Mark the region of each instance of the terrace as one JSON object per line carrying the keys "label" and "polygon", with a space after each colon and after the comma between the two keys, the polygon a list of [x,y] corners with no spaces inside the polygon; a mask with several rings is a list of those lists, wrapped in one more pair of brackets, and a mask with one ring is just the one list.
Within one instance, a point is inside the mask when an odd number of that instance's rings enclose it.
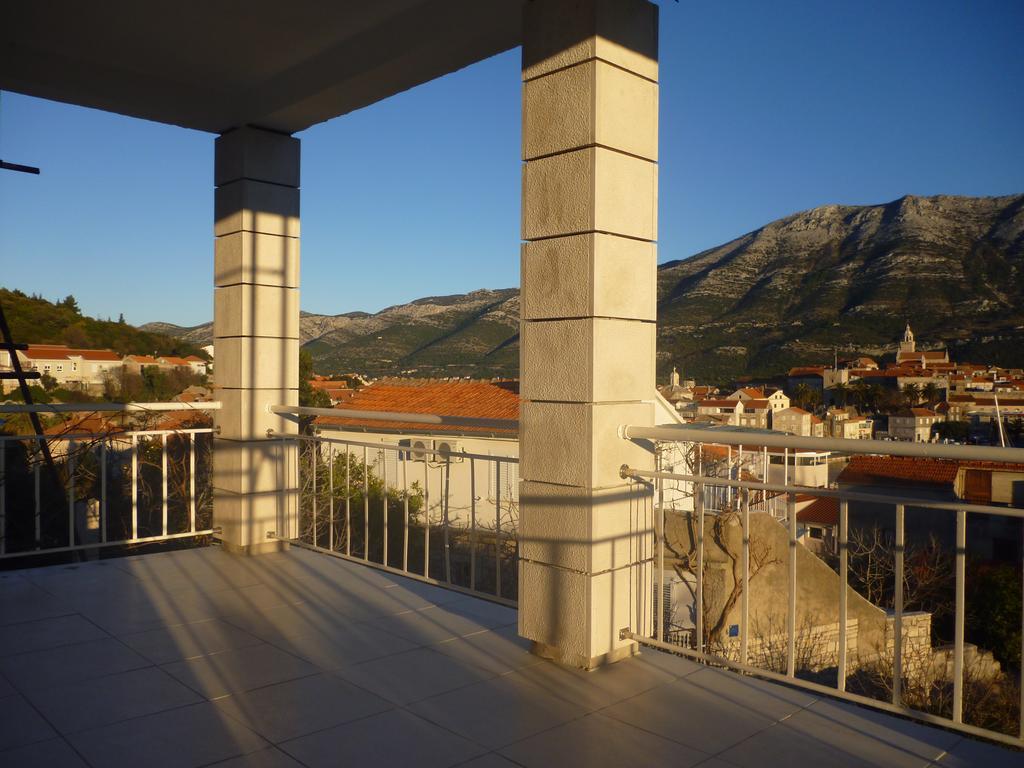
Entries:
{"label": "terrace", "polygon": [[589,673],[542,661],[517,634],[515,609],[300,548],[253,559],[236,558],[217,546],[85,563],[5,572],[0,578],[0,710],[0,756],[7,765],[128,766],[328,766],[337,764],[511,766],[585,765],[764,766],[807,761],[827,765],[1019,765],[1019,755],[974,740],[793,688],[738,675],[653,650]]}
{"label": "terrace", "polygon": [[[845,690],[863,660],[842,631],[809,661],[803,658],[798,597],[824,566],[796,544],[795,495],[840,497],[839,566],[833,605],[837,627],[879,610],[837,585],[847,573],[847,506],[865,495],[750,478],[732,458],[763,446],[1020,463],[1020,450],[881,444],[655,426],[654,373],[657,176],[657,8],[643,0],[605,1],[420,2],[252,4],[243,25],[227,8],[122,4],[100,12],[72,2],[17,6],[0,33],[0,87],[217,134],[214,177],[216,403],[174,407],[212,410],[213,429],[4,437],[0,457],[0,557],[7,565],[58,554],[70,563],[4,571],[0,583],[0,761],[17,765],[330,765],[363,759],[382,764],[561,764],[784,765],[803,758],[829,765],[1019,765],[1020,754],[976,737],[1021,747],[1020,706],[1013,702],[1010,729],[974,721],[965,589],[970,519],[1006,518],[1020,542],[1020,503],[973,504],[897,495],[868,501],[889,505],[896,521],[893,622],[882,619],[874,661],[892,659],[885,701]],[[522,371],[518,458],[361,442],[299,432],[298,418],[326,415],[297,406],[300,143],[293,134],[519,44],[523,47]],[[953,627],[935,690],[952,694],[947,704],[923,712],[909,701],[911,612],[903,609],[904,514],[927,508],[955,528]],[[714,634],[708,554],[715,519],[741,532],[735,582],[742,585],[735,636]],[[752,625],[755,529],[783,542],[771,575],[780,630],[759,638]],[[670,561],[691,571],[699,611],[673,644],[662,589]],[[483,466],[495,489],[453,515],[451,471],[468,472],[471,488]],[[670,452],[693,458],[703,445],[734,446],[725,470],[688,459],[666,464]],[[457,424],[452,414],[393,414],[399,424]],[[758,512],[770,493],[785,503],[781,521]],[[43,442],[61,446],[52,472],[40,450]],[[87,409],[143,411],[172,407],[136,404]],[[679,550],[679,530],[694,531],[692,552]],[[505,489],[512,465],[519,467],[513,494]],[[119,548],[131,557],[95,559]],[[283,13],[291,45],[281,45]],[[668,484],[680,506],[664,502]]]}

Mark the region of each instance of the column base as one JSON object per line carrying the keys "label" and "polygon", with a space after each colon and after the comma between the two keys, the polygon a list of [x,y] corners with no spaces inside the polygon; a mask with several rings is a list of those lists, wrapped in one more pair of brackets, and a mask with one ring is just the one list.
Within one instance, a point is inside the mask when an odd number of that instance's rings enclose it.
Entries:
{"label": "column base", "polygon": [[238,556],[256,556],[286,551],[290,548],[289,542],[285,541],[273,540],[247,545],[236,545],[227,540],[217,538],[216,540],[224,551],[230,554]]}
{"label": "column base", "polygon": [[639,654],[640,650],[639,644],[634,643],[595,657],[585,657],[578,654],[565,652],[558,647],[534,641],[531,648],[531,652],[540,657],[568,667],[592,671],[600,667],[615,663]]}

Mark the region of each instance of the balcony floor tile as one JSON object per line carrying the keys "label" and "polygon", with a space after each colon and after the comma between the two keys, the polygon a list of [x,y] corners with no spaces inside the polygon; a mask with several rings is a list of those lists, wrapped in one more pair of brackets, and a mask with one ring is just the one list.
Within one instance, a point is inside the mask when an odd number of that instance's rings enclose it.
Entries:
{"label": "balcony floor tile", "polygon": [[299,548],[257,558],[238,558],[212,547],[81,564],[5,572],[0,584],[0,766],[69,765],[187,768],[217,764],[234,768],[287,768],[363,764],[505,768],[509,766],[658,764],[715,768],[790,768],[794,765],[1024,766],[1024,755],[945,731],[778,684],[739,675],[652,650],[590,674],[558,667],[530,653],[530,642],[518,636],[514,609]]}

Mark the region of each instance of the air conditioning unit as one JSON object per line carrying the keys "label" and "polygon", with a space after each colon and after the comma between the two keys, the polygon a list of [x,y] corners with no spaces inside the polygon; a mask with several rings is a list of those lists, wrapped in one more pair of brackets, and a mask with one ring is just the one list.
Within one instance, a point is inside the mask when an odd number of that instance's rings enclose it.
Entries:
{"label": "air conditioning unit", "polygon": [[458,441],[452,440],[438,440],[434,442],[436,452],[435,459],[440,462],[447,462],[445,461],[458,462],[464,459],[459,455],[462,451],[462,446]]}
{"label": "air conditioning unit", "polygon": [[409,461],[425,462],[429,460],[433,457],[433,445],[431,440],[418,438],[416,439],[403,439],[399,441],[400,445],[409,449],[405,454],[403,458]]}

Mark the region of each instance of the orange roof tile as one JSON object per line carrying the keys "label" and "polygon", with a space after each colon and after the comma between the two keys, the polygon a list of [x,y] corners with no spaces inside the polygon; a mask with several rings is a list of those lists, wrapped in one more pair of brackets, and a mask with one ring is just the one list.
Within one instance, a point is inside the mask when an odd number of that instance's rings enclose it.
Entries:
{"label": "orange roof tile", "polygon": [[909,457],[879,456],[854,456],[838,477],[839,483],[854,483],[882,481],[890,481],[911,482],[940,485],[952,484],[959,468],[959,463],[955,461]]}
{"label": "orange roof tile", "polygon": [[[519,416],[519,381],[497,381],[385,379],[355,391],[348,401],[337,406],[337,411],[354,410],[399,413],[434,414],[444,416],[504,420],[517,420]],[[517,430],[499,430],[491,428],[420,424],[345,417],[318,417],[316,424],[346,427],[361,430],[415,432],[506,433],[513,436]]]}
{"label": "orange roof tile", "polygon": [[839,512],[839,500],[833,497],[818,497],[809,505],[797,513],[797,522],[808,524],[830,525],[834,526],[838,524]]}

